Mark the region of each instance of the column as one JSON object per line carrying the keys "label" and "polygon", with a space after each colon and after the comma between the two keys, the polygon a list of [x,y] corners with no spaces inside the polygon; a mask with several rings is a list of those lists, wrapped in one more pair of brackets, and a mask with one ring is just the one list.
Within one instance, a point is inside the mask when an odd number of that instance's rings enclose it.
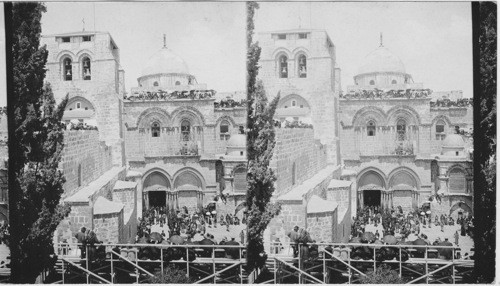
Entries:
{"label": "column", "polygon": [[358,202],[357,204],[358,208],[362,208],[362,191],[358,191],[357,194]]}

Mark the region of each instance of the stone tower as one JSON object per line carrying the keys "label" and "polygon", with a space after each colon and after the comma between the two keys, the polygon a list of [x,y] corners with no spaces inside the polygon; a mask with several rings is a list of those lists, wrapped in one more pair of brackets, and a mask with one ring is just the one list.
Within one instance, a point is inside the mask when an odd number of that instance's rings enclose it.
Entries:
{"label": "stone tower", "polygon": [[122,122],[122,98],[125,90],[124,83],[124,72],[120,65],[119,49],[111,36],[108,32],[99,32],[84,31],[80,32],[42,36],[42,44],[46,45],[49,52],[47,63],[47,75],[45,80],[51,84],[57,102],[60,102],[67,94],[69,99],[63,119],[68,122],[74,120],[92,124],[98,127],[101,141],[106,141],[106,145],[111,146],[113,155],[113,165],[120,166],[125,164]]}
{"label": "stone tower", "polygon": [[296,30],[265,32],[259,34],[259,42],[262,48],[260,63],[262,67],[259,74],[270,99],[280,93],[281,97],[276,114],[276,119],[283,120],[294,120],[312,124],[314,128],[314,137],[327,146],[328,163],[336,165],[340,163],[340,155],[337,113],[338,109],[338,96],[340,88],[340,69],[336,67],[335,47],[325,30],[311,30],[302,29]]}

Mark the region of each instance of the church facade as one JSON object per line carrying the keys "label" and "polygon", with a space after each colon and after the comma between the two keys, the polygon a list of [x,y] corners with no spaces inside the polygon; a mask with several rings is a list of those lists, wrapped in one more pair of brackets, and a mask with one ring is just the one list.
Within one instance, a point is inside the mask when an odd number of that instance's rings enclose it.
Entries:
{"label": "church facade", "polygon": [[340,69],[336,63],[335,47],[325,30],[300,29],[259,33],[259,42],[262,48],[260,77],[269,97],[280,96],[275,118],[282,125],[277,130],[275,153],[271,165],[276,172],[277,179],[274,200],[282,203],[282,212],[269,226],[266,238],[271,241],[284,238],[284,232],[290,230],[296,225],[310,231],[317,241],[346,241],[350,231],[351,218],[356,215],[356,210],[368,206],[412,210],[419,207],[430,208],[432,215],[466,213],[472,213],[473,185],[471,151],[472,145],[471,136],[466,136],[472,125],[472,101],[461,97],[461,91],[435,92],[414,81],[399,58],[381,43],[379,47],[367,55],[354,78],[354,83],[342,90]]}
{"label": "church facade", "polygon": [[[411,74],[407,73],[403,62],[381,42],[379,47],[365,57],[354,78],[354,85],[349,85],[340,99],[340,109],[338,115],[340,122],[341,151],[345,166],[356,173],[357,207],[378,206],[389,208],[401,206],[404,210],[411,210],[424,204],[430,204],[435,197],[443,197],[443,204],[451,208],[459,208],[471,213],[473,190],[472,163],[468,148],[472,148],[471,136],[456,135],[456,130],[469,130],[472,126],[472,106],[468,100],[464,104],[436,106],[433,101],[432,90],[424,88],[423,83],[414,82]],[[437,205],[430,209],[437,214],[445,213],[444,206]],[[454,164],[444,162],[450,157],[450,148],[456,151],[451,159]]]}
{"label": "church facade", "polygon": [[246,191],[246,140],[241,131],[246,124],[246,105],[231,99],[218,97],[216,92],[197,82],[195,76],[190,74],[186,63],[165,45],[145,63],[137,86],[126,92],[124,71],[120,64],[120,49],[108,32],[79,32],[44,36],[41,43],[46,44],[49,52],[46,81],[50,84],[57,102],[68,96],[68,101],[63,119],[68,126],[65,136],[65,147],[61,164],[66,179],[63,201],[73,207],[69,217],[60,225],[55,239],[71,241],[73,236],[82,226],[95,230],[100,239],[110,242],[121,243],[132,241],[135,236],[138,217],[142,217],[142,211],[154,207],[163,207],[196,211],[221,197],[225,198],[226,204],[216,203],[219,214],[234,213],[237,209],[241,218]]}

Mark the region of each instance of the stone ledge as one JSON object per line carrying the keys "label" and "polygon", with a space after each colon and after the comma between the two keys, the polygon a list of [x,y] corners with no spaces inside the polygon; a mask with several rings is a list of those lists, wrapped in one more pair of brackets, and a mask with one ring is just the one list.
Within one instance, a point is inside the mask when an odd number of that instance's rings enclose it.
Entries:
{"label": "stone ledge", "polygon": [[285,194],[281,195],[278,199],[279,201],[298,200],[302,200],[305,195],[311,190],[322,182],[335,171],[339,168],[339,166],[329,165],[312,177],[306,180],[301,184],[295,187],[290,191]]}
{"label": "stone ledge", "polygon": [[117,213],[121,212],[124,207],[125,206],[121,203],[115,202],[110,201],[103,197],[98,197],[94,205],[93,210],[93,214],[96,215],[101,215]]}
{"label": "stone ledge", "polygon": [[330,201],[323,199],[316,195],[313,195],[310,199],[307,205],[307,214],[314,214],[321,213],[334,212],[337,208],[338,204],[332,201]]}
{"label": "stone ledge", "polygon": [[131,189],[135,189],[137,185],[137,182],[124,181],[118,180],[113,188],[113,190],[118,190]]}
{"label": "stone ledge", "polygon": [[101,189],[114,178],[118,176],[120,172],[122,172],[126,167],[113,167],[112,169],[106,172],[88,185],[79,190],[78,192],[64,200],[66,202],[88,202],[91,196]]}

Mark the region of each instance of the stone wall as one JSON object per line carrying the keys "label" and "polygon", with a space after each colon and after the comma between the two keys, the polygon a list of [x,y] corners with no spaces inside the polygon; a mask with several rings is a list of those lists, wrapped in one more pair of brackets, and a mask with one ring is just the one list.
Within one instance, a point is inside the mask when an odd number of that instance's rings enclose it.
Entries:
{"label": "stone wall", "polygon": [[280,229],[284,229],[285,232],[288,232],[292,230],[294,226],[298,226],[301,228],[306,228],[306,208],[301,201],[288,201],[286,202],[282,202],[280,214],[272,219],[267,228],[271,236],[275,235]]}
{"label": "stone wall", "polygon": [[[314,139],[314,131],[311,129],[298,129],[282,128],[276,130],[276,146],[270,166],[275,170],[277,176],[275,197],[285,193],[295,186],[310,178],[327,165],[326,150],[325,146]],[[295,183],[292,182],[295,178]]]}
{"label": "stone wall", "polygon": [[123,209],[118,213],[104,214],[94,215],[93,220],[95,232],[99,240],[104,242],[115,243],[119,243],[124,241],[123,236],[123,228],[124,224],[123,219]]}
{"label": "stone wall", "polygon": [[88,203],[82,202],[84,203],[70,203],[71,208],[71,212],[68,216],[71,233],[75,234],[80,231],[81,227],[85,227],[88,229],[93,229],[93,220],[92,222],[93,214],[93,207]]}
{"label": "stone wall", "polygon": [[318,242],[333,242],[333,239],[336,227],[337,221],[337,211],[317,213],[311,213],[307,214],[307,230],[310,234],[312,239]]}
{"label": "stone wall", "polygon": [[100,140],[98,131],[90,130],[65,131],[64,140],[64,147],[60,166],[61,164],[66,180],[64,187],[66,196],[72,195],[80,188],[88,184],[96,179],[107,171],[111,169],[112,165],[112,148],[108,146]]}

